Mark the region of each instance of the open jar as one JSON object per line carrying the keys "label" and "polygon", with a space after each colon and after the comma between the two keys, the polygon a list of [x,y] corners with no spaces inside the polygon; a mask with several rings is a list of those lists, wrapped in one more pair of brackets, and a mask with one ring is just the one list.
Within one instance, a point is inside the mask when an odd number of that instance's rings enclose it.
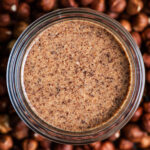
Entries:
{"label": "open jar", "polygon": [[[71,144],[85,144],[100,140],[105,139],[114,133],[122,128],[131,118],[138,107],[140,103],[143,94],[145,81],[145,71],[142,57],[139,49],[129,33],[116,21],[101,13],[97,12],[93,10],[80,8],[70,8],[68,9],[57,10],[49,13],[38,19],[34,22],[21,34],[13,48],[9,58],[7,70],[7,86],[10,98],[13,106],[20,117],[32,130],[42,135],[47,138],[56,142]],[[24,58],[26,55],[28,47],[36,36],[49,27],[54,24],[65,21],[76,19],[82,19],[99,24],[108,30],[111,31],[120,42],[125,48],[125,51],[128,56],[132,70],[132,80],[129,93],[124,105],[116,115],[111,119],[104,124],[91,130],[79,132],[75,132],[67,131],[60,129],[50,125],[45,122],[37,115],[34,112],[29,105],[26,98],[22,84],[22,67],[24,62]]]}

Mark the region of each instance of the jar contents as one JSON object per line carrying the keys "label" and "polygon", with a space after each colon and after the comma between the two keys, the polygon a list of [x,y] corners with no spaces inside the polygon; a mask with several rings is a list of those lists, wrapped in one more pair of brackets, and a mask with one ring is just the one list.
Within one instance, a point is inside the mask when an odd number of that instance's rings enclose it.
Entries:
{"label": "jar contents", "polygon": [[43,121],[52,126],[66,131],[81,132],[91,130],[105,124],[117,114],[123,105],[129,92],[131,77],[131,69],[129,61],[124,49],[124,47],[114,35],[113,33],[101,25],[92,21],[76,19],[77,20],[70,20],[56,23],[48,27],[42,31],[36,36],[28,47],[22,65],[22,87],[27,102],[34,113]]}

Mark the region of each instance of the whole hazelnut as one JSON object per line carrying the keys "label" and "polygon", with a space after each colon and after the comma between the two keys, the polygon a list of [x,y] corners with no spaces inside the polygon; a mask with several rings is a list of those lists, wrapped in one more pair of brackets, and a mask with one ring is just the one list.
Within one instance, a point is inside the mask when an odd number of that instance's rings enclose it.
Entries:
{"label": "whole hazelnut", "polygon": [[116,133],[109,137],[110,142],[111,141],[114,141],[118,139],[120,136],[120,131],[117,131]]}
{"label": "whole hazelnut", "polygon": [[38,142],[32,139],[25,139],[22,144],[23,150],[36,150],[38,146]]}
{"label": "whole hazelnut", "polygon": [[8,115],[0,115],[0,133],[4,134],[9,132],[10,130],[11,132],[11,128],[9,123],[9,119]]}
{"label": "whole hazelnut", "polygon": [[47,150],[51,150],[51,142],[45,139],[46,140],[40,141],[40,146],[43,148],[41,149]]}
{"label": "whole hazelnut", "polygon": [[17,10],[18,4],[18,0],[2,0],[2,7],[7,11],[12,12],[16,12]]}
{"label": "whole hazelnut", "polygon": [[133,142],[139,142],[144,135],[144,132],[140,129],[138,125],[134,124],[129,124],[125,126],[122,131],[123,131],[124,136],[129,140]]}
{"label": "whole hazelnut", "polygon": [[126,0],[109,0],[108,3],[109,1],[109,5],[110,11],[114,12],[119,13],[123,12],[126,6]]}
{"label": "whole hazelnut", "polygon": [[7,93],[6,82],[5,78],[4,78],[0,76],[0,96],[6,95]]}
{"label": "whole hazelnut", "polygon": [[94,0],[92,4],[91,3],[91,8],[96,10],[100,12],[104,12],[106,8],[105,4],[106,6],[105,1],[106,0]]}
{"label": "whole hazelnut", "polygon": [[9,102],[9,98],[6,96],[2,97],[0,99],[0,112],[6,112],[8,107]]}
{"label": "whole hazelnut", "polygon": [[109,141],[106,141],[102,143],[100,150],[115,150],[115,147],[113,143]]}
{"label": "whole hazelnut", "polygon": [[28,3],[23,2],[19,4],[17,13],[20,18],[28,18],[30,15],[30,5],[26,4]]}
{"label": "whole hazelnut", "polygon": [[146,53],[143,54],[143,58],[145,65],[145,66],[149,68],[150,66],[150,55]]}
{"label": "whole hazelnut", "polygon": [[149,133],[150,133],[150,113],[147,113],[143,115],[142,118],[142,125],[143,129]]}
{"label": "whole hazelnut", "polygon": [[150,136],[145,135],[147,136],[142,137],[138,145],[138,147],[144,149],[149,147],[150,145]]}
{"label": "whole hazelnut", "polygon": [[54,150],[73,150],[73,145],[69,145],[61,144],[57,144],[54,148]]}
{"label": "whole hazelnut", "polygon": [[85,150],[91,150],[90,146],[88,145],[84,145],[83,148]]}
{"label": "whole hazelnut", "polygon": [[126,139],[122,138],[122,140],[121,138],[118,145],[119,149],[120,150],[129,150],[133,148],[134,144],[134,143]]}
{"label": "whole hazelnut", "polygon": [[0,138],[0,150],[8,150],[12,148],[13,146],[13,140],[11,136],[7,135],[1,135]]}
{"label": "whole hazelnut", "polygon": [[141,117],[143,112],[143,108],[140,106],[136,111],[133,116],[131,120],[131,122],[137,122],[140,118]]}
{"label": "whole hazelnut", "polygon": [[135,32],[131,32],[131,34],[136,43],[140,48],[141,45],[141,41],[142,43],[141,37],[139,33],[134,31]]}
{"label": "whole hazelnut", "polygon": [[11,30],[8,29],[3,27],[0,27],[0,34],[1,32],[0,37],[0,43],[1,43],[5,42],[9,40],[12,34]]}
{"label": "whole hazelnut", "polygon": [[92,3],[94,0],[80,0],[82,6],[86,6]]}
{"label": "whole hazelnut", "polygon": [[6,73],[7,64],[8,60],[8,57],[4,57],[0,59],[0,72],[2,73]]}
{"label": "whole hazelnut", "polygon": [[[146,102],[143,103],[143,108],[146,113],[150,113],[150,101]],[[149,74],[150,74],[150,72],[148,70]],[[149,80],[150,80],[150,79],[149,78]]]}
{"label": "whole hazelnut", "polygon": [[129,32],[133,31],[132,30],[131,25],[129,21],[125,19],[122,19],[119,21],[122,26]]}
{"label": "whole hazelnut", "polygon": [[13,33],[13,34],[15,38],[19,37],[22,32],[27,28],[28,24],[26,22],[20,21],[22,22],[18,22],[15,27]]}
{"label": "whole hazelnut", "polygon": [[96,142],[89,144],[92,149],[93,150],[99,150],[101,146],[101,142],[97,141],[99,142]]}
{"label": "whole hazelnut", "polygon": [[119,15],[119,13],[112,12],[109,11],[105,13],[110,17],[114,19],[117,19]]}
{"label": "whole hazelnut", "polygon": [[13,130],[13,135],[16,139],[20,140],[28,136],[29,129],[28,128],[24,123],[23,121],[20,121],[16,123],[16,125]]}
{"label": "whole hazelnut", "polygon": [[137,14],[142,10],[143,6],[143,1],[141,0],[129,0],[127,4],[127,9],[126,9],[128,14],[133,15]]}
{"label": "whole hazelnut", "polygon": [[0,26],[3,27],[10,25],[11,19],[9,14],[5,13],[6,14],[2,13],[4,14],[0,14]]}
{"label": "whole hazelnut", "polygon": [[40,8],[44,11],[46,12],[52,10],[53,9],[56,2],[56,0],[40,0],[38,4],[39,8]]}
{"label": "whole hazelnut", "polygon": [[144,41],[149,40],[150,40],[150,27],[146,29],[142,32],[142,38]]}
{"label": "whole hazelnut", "polygon": [[78,7],[78,3],[74,0],[61,0],[61,2],[62,6],[67,7]]}
{"label": "whole hazelnut", "polygon": [[139,13],[138,15],[133,18],[133,23],[132,21],[133,28],[134,30],[140,32],[144,30],[144,29],[148,24],[148,16],[144,13]]}

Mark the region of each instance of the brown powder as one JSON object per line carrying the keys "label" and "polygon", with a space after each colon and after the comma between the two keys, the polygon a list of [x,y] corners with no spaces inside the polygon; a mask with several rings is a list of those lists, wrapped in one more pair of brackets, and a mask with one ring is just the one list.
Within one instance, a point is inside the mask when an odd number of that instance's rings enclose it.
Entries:
{"label": "brown powder", "polygon": [[98,126],[112,118],[117,111],[122,105],[128,92],[130,81],[130,67],[128,59],[125,54],[123,48],[114,36],[100,25],[84,20],[69,20],[71,21],[66,21],[50,26],[37,36],[30,45],[28,49],[24,60],[22,72],[23,75],[22,80],[24,91],[28,103],[37,116],[47,123],[57,128],[69,131],[86,131]]}

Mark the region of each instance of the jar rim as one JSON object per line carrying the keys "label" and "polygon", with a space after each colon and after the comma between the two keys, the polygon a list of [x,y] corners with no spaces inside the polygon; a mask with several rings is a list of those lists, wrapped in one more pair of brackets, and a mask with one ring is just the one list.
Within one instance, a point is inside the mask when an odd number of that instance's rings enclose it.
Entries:
{"label": "jar rim", "polygon": [[[134,113],[139,105],[143,94],[145,82],[145,70],[143,61],[142,56],[138,47],[134,41],[131,36],[118,22],[104,14],[87,8],[67,8],[63,9],[59,9],[49,13],[41,17],[32,23],[20,36],[14,46],[11,52],[8,62],[6,78],[7,80],[7,87],[10,99],[12,104],[20,118],[33,130],[37,132],[47,138],[56,142],[72,144],[85,144],[104,139],[114,133],[121,128],[127,123]],[[31,115],[33,114],[28,113],[27,107],[24,105],[22,92],[20,84],[18,78],[20,79],[19,73],[21,69],[20,64],[25,52],[25,47],[31,40],[31,36],[33,39],[34,34],[38,32],[42,28],[47,25],[53,22],[63,19],[71,17],[76,17],[80,17],[89,18],[98,21],[102,21],[113,28],[117,30],[118,34],[120,33],[123,37],[126,42],[128,42],[128,47],[134,52],[134,56],[133,56],[136,66],[135,70],[137,74],[135,87],[137,86],[133,97],[132,98],[132,104],[130,104],[130,107],[126,108],[126,113],[120,114],[120,118],[118,118],[113,122],[107,126],[105,126],[103,130],[85,133],[85,132],[80,133],[63,132],[60,130],[54,128],[50,128],[46,127],[44,123],[40,122],[40,123]]]}

